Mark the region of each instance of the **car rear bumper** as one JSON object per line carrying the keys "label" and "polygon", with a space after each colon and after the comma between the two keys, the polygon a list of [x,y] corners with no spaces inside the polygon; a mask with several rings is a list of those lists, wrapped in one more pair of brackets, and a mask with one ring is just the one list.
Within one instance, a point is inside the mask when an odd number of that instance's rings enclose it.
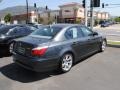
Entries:
{"label": "car rear bumper", "polygon": [[33,58],[27,57],[17,54],[14,53],[13,56],[13,61],[20,66],[33,71],[40,72],[44,72],[48,71],[55,70],[58,68],[59,64],[59,59],[57,58],[46,59],[42,59],[38,58],[40,59],[36,58]]}

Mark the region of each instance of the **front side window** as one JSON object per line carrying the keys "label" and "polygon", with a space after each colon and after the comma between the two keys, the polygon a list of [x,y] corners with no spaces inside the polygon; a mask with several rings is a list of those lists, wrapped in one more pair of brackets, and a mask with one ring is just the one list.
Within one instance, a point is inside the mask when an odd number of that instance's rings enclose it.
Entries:
{"label": "front side window", "polygon": [[84,35],[84,36],[88,36],[92,34],[93,33],[89,28],[85,27],[80,27]]}

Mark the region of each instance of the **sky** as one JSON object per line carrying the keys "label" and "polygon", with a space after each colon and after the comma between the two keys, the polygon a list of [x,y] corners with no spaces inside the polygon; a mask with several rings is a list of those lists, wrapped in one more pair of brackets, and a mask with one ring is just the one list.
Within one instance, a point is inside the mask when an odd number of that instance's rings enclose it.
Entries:
{"label": "sky", "polygon": [[[33,3],[37,3],[38,8],[39,7],[43,7],[47,5],[50,9],[59,9],[59,7],[58,6],[63,4],[66,3],[73,2],[77,2],[82,3],[82,0],[27,0],[29,1],[29,5],[32,6],[35,4]],[[26,0],[2,0],[2,2],[0,4],[0,10],[5,8],[19,5],[26,5]],[[104,8],[96,8],[94,9],[100,11],[104,11],[108,12],[113,16],[120,16],[120,5],[118,6],[109,6],[109,8],[107,8],[107,7],[103,9]],[[120,0],[101,0],[101,3],[110,4],[120,4]],[[87,0],[88,2],[91,0]],[[89,6],[89,3],[88,4]]]}

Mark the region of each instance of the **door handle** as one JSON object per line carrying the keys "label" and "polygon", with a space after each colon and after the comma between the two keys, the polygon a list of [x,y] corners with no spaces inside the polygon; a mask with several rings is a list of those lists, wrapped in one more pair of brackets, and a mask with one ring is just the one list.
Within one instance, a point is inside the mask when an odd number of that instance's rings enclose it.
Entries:
{"label": "door handle", "polygon": [[78,42],[73,42],[73,46],[74,45],[78,44]]}
{"label": "door handle", "polygon": [[89,42],[91,39],[88,39]]}

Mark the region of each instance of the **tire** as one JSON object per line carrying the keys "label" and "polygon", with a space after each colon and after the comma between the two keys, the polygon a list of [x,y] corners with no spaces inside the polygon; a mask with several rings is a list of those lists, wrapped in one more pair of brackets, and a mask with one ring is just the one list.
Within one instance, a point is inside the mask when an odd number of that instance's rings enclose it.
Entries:
{"label": "tire", "polygon": [[104,52],[106,48],[107,44],[106,40],[103,40],[100,47],[100,52]]}
{"label": "tire", "polygon": [[73,65],[73,55],[68,53],[66,55],[65,53],[61,59],[60,66],[59,70],[60,68],[60,72],[65,73],[71,70],[71,69]]}
{"label": "tire", "polygon": [[12,54],[13,50],[13,45],[14,43],[13,42],[9,44],[9,46],[8,50],[9,54]]}

